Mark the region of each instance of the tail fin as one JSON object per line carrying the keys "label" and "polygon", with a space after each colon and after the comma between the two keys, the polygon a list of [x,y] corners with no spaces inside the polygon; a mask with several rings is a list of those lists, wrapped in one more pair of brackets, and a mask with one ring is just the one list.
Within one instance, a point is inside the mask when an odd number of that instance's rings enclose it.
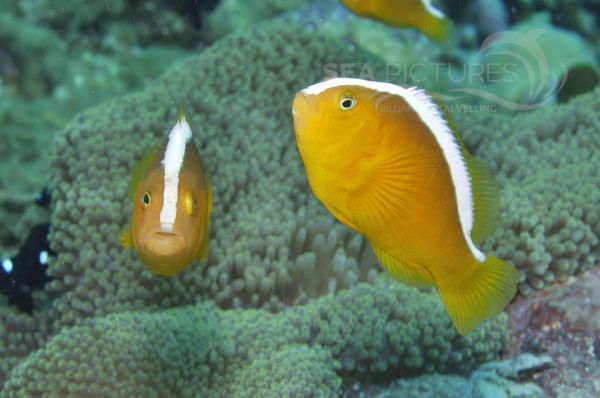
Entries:
{"label": "tail fin", "polygon": [[477,270],[467,279],[459,284],[439,287],[441,296],[449,316],[454,326],[461,335],[466,335],[475,329],[479,323],[500,313],[515,295],[520,274],[515,267],[495,257],[487,256],[486,261],[482,264],[477,265]]}

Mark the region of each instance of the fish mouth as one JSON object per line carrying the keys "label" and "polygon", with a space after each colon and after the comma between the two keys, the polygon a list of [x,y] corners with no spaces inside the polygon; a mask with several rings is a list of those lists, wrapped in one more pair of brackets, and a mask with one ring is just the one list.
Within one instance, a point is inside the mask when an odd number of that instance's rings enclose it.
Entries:
{"label": "fish mouth", "polygon": [[161,231],[155,231],[146,235],[143,240],[143,245],[146,251],[156,257],[168,259],[186,252],[187,245],[185,239],[178,234]]}
{"label": "fish mouth", "polygon": [[154,233],[156,236],[163,237],[176,237],[176,234],[168,232],[159,231]]}

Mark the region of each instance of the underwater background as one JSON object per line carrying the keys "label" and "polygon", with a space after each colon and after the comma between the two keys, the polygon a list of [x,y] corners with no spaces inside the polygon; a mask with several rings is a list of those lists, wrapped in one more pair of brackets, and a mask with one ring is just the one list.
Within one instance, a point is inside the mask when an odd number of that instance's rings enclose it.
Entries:
{"label": "underwater background", "polygon": [[[432,41],[417,30],[391,26],[355,15],[336,0],[175,1],[95,0],[0,0],[0,345],[0,397],[600,397],[600,241],[600,89],[598,83],[600,3],[594,0],[563,1],[507,0],[434,1],[452,22],[451,32],[443,41]],[[482,248],[515,265],[522,274],[517,295],[506,311],[463,338],[453,329],[437,292],[406,287],[383,272],[365,239],[336,221],[312,194],[297,150],[291,116],[291,102],[296,91],[330,76],[358,77],[426,88],[454,122],[470,151],[491,169],[501,189],[501,213],[495,233]],[[118,238],[130,221],[131,205],[126,193],[132,169],[143,153],[164,139],[183,105],[194,131],[194,141],[211,176],[213,199],[208,260],[170,278],[150,273],[132,251],[123,251]]]}

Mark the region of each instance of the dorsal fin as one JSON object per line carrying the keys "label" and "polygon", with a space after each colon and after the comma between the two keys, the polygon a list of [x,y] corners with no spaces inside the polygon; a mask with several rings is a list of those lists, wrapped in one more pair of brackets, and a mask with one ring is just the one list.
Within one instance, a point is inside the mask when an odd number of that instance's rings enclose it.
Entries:
{"label": "dorsal fin", "polygon": [[487,237],[493,234],[499,214],[500,206],[500,202],[499,189],[491,173],[488,168],[472,155],[465,153],[465,159],[471,180],[474,206],[474,222],[471,234],[471,238],[476,245],[481,243]]}
{"label": "dorsal fin", "polygon": [[493,234],[499,214],[500,206],[500,200],[499,189],[495,180],[488,168],[475,157],[469,153],[463,141],[461,136],[457,133],[456,124],[450,114],[443,112],[448,124],[456,139],[459,144],[463,158],[467,167],[471,182],[474,207],[473,212],[473,225],[470,235],[474,243],[478,245],[486,238]]}
{"label": "dorsal fin", "polygon": [[181,122],[182,120],[182,119],[186,118],[185,110],[184,109],[183,104],[180,104],[179,109],[178,122]]}
{"label": "dorsal fin", "polygon": [[154,147],[144,152],[140,159],[138,161],[133,169],[131,179],[128,188],[128,195],[133,201],[134,199],[135,191],[142,180],[152,165],[159,151],[163,145],[162,144]]}

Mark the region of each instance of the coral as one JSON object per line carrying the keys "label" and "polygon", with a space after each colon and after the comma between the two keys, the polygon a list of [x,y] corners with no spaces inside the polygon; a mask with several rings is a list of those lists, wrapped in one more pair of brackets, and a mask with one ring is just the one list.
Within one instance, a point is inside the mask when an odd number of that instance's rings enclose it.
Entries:
{"label": "coral", "polygon": [[0,359],[0,386],[10,371],[14,367],[25,357],[31,352],[40,347],[44,344],[50,334],[47,319],[44,314],[38,314],[34,317],[19,312],[14,308],[8,306],[4,297],[0,295]]}
{"label": "coral", "polygon": [[522,271],[522,281],[518,290],[525,295],[536,289],[541,289],[556,281],[565,281],[567,277],[590,268],[596,264],[600,248],[600,193],[598,189],[600,154],[593,149],[600,146],[600,137],[597,133],[600,123],[600,88],[593,92],[577,97],[566,105],[544,108],[535,112],[514,115],[465,113],[455,115],[466,143],[492,170],[501,187],[502,205],[498,228],[494,236],[487,242],[486,249],[515,264]]}
{"label": "coral", "polygon": [[284,346],[273,352],[257,353],[256,357],[252,358],[248,366],[238,371],[235,376],[235,381],[232,387],[226,389],[227,395],[232,397],[244,396],[327,397],[339,391],[341,380],[335,372],[336,362],[332,360],[330,353],[318,346],[312,347],[305,345],[292,344]]}
{"label": "coral", "polygon": [[335,296],[328,296],[277,314],[261,310],[221,310],[209,302],[187,307],[156,312],[128,312],[86,321],[77,326],[64,329],[13,371],[2,393],[2,398],[54,394],[60,396],[163,397],[167,396],[244,397],[250,396],[329,397],[341,392],[341,375],[398,375],[437,370],[466,371],[482,361],[493,359],[508,343],[505,315],[489,321],[468,337],[460,337],[454,331],[436,294],[422,293],[381,277],[375,284],[360,284]]}
{"label": "coral", "polygon": [[547,396],[565,397],[569,396],[592,397],[600,396],[600,368],[597,363],[600,358],[600,297],[598,293],[600,286],[600,267],[596,267],[569,279],[567,283],[556,285],[544,291],[536,292],[525,299],[520,297],[509,309],[510,325],[514,351],[542,352],[553,358],[555,366],[538,377],[537,381],[544,389]]}
{"label": "coral", "polygon": [[541,398],[545,396],[543,390],[535,384],[524,380],[530,378],[532,374],[552,365],[553,361],[549,357],[543,356],[537,357],[530,354],[522,354],[514,358],[486,363],[472,373],[469,377],[455,375],[435,374],[402,379],[396,381],[382,391],[368,391],[362,393],[366,396],[372,396],[378,398],[390,398],[394,397],[413,398],[434,398],[438,397],[451,398],[471,397],[486,398]]}

